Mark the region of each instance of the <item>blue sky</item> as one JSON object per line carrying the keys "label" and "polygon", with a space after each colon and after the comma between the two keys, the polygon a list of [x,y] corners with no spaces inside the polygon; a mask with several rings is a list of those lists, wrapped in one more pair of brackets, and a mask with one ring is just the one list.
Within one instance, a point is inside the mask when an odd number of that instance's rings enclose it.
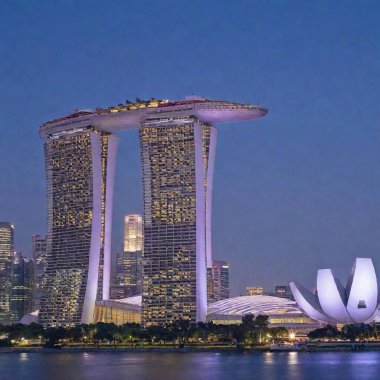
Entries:
{"label": "blue sky", "polygon": [[[177,99],[193,93],[210,98],[261,104],[269,108],[269,115],[258,121],[219,126],[214,183],[213,237],[214,257],[231,261],[231,294],[240,294],[246,285],[262,284],[268,289],[295,279],[311,286],[318,268],[333,267],[344,282],[355,256],[372,257],[380,272],[380,151],[379,136],[380,106],[380,4],[374,1],[166,1],[3,1],[0,5],[0,219],[13,222],[16,227],[16,247],[27,255],[31,254],[31,234],[46,232],[45,186],[43,152],[37,129],[41,123],[77,108],[114,105],[127,99],[156,97]],[[142,212],[140,167],[137,132],[120,133],[114,218],[114,251],[121,246],[123,213]]]}

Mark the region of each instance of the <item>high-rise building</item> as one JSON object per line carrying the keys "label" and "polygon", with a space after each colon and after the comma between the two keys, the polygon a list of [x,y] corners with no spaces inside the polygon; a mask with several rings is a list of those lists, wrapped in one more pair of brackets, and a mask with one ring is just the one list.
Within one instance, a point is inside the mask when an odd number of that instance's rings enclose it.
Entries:
{"label": "high-rise building", "polygon": [[124,218],[124,252],[135,252],[142,251],[143,237],[143,230],[142,219],[141,215],[137,214],[133,214],[131,215],[126,215]]}
{"label": "high-rise building", "polygon": [[212,267],[207,267],[207,300],[208,304],[215,302],[215,296],[214,292],[215,292],[214,288],[215,286],[214,282],[213,267],[211,266]]}
{"label": "high-rise building", "polygon": [[124,293],[125,297],[131,297],[137,295],[142,295],[142,250],[139,251],[129,252],[125,252],[119,253],[117,258],[116,275],[116,286],[124,288]]}
{"label": "high-rise building", "polygon": [[136,213],[132,215],[126,215],[124,219],[124,252],[118,253],[116,268],[116,286],[112,290],[113,296],[117,291],[117,294],[124,294],[125,297],[129,297],[142,294],[142,250],[143,234],[142,217]]}
{"label": "high-rise building", "polygon": [[140,138],[143,174],[144,202],[144,274],[142,318],[144,324],[169,324],[178,319],[187,319],[194,322],[205,320],[207,308],[206,258],[206,196],[211,198],[211,193],[207,188],[210,184],[207,171],[213,158],[208,152],[215,150],[216,129],[208,124],[202,123],[192,117],[183,117],[168,123],[161,120],[145,122],[140,130]]}
{"label": "high-rise building", "polygon": [[222,101],[212,101],[196,96],[192,96],[180,101],[157,100],[143,101],[102,109],[78,111],[65,117],[53,120],[42,125],[40,133],[45,142],[45,150],[48,196],[48,222],[46,283],[41,303],[40,319],[45,325],[89,322],[92,317],[97,294],[103,289],[102,298],[109,299],[109,281],[110,259],[109,249],[115,152],[116,148],[112,133],[118,131],[139,128],[143,177],[144,207],[143,287],[142,318],[144,325],[169,324],[176,320],[205,321],[207,306],[207,291],[206,268],[212,266],[211,242],[211,201],[213,172],[217,131],[212,123],[256,119],[265,115],[268,110],[258,105],[247,105]]}
{"label": "high-rise building", "polygon": [[248,286],[250,287],[246,287],[246,295],[250,295],[248,296],[255,295],[263,295],[264,291],[263,287],[258,286],[256,287]]}
{"label": "high-rise building", "polygon": [[22,256],[21,252],[15,252],[13,259],[12,284],[11,303],[11,323],[18,323],[25,314],[32,312],[33,302],[34,272],[33,260]]}
{"label": "high-rise building", "polygon": [[47,262],[46,255],[46,238],[42,236],[38,235],[32,235],[32,251],[34,266],[34,273],[35,277],[34,284],[34,294],[33,311],[40,309],[40,304],[42,293],[42,291],[45,279],[45,274]]}
{"label": "high-rise building", "polygon": [[111,257],[110,248],[110,240],[112,213],[113,178],[116,148],[116,137],[95,128],[74,128],[64,132],[58,131],[44,135],[48,206],[48,230],[46,244],[46,254],[47,262],[39,318],[44,325],[66,325],[92,322],[96,299],[109,298]]}
{"label": "high-rise building", "polygon": [[11,321],[11,305],[12,283],[12,269],[14,249],[14,226],[7,222],[0,222],[0,324],[9,324]]}
{"label": "high-rise building", "polygon": [[213,302],[218,301],[229,298],[229,265],[227,261],[222,261],[214,260],[212,268],[212,292],[210,293],[208,298],[209,302]]}

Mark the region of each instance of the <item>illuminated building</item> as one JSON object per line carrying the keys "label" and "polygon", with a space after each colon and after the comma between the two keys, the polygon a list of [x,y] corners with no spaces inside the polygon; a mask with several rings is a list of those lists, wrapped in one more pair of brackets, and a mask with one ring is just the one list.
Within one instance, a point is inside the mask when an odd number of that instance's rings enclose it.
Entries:
{"label": "illuminated building", "polygon": [[11,323],[18,323],[24,315],[33,311],[33,298],[34,276],[34,267],[33,260],[25,257],[19,252],[15,252],[13,259],[12,282],[11,305]]}
{"label": "illuminated building", "polygon": [[210,292],[210,286],[208,293],[208,303],[218,301],[229,298],[229,266],[228,262],[224,261],[218,261],[214,260],[211,270],[211,283],[212,289]]}
{"label": "illuminated building", "polygon": [[34,273],[35,277],[34,284],[34,299],[33,310],[40,310],[40,302],[42,294],[42,289],[45,281],[44,276],[46,268],[46,238],[39,235],[32,235],[32,253],[34,265]]}
{"label": "illuminated building", "polygon": [[0,222],[0,324],[9,324],[11,320],[11,305],[12,283],[12,269],[14,249],[14,227],[10,223],[4,222]]}
{"label": "illuminated building", "polygon": [[124,294],[124,298],[142,294],[142,267],[143,263],[142,256],[142,251],[127,252],[123,252],[118,254],[116,267],[116,286],[124,288],[123,292]]}
{"label": "illuminated building", "polygon": [[259,295],[253,296],[243,296],[230,298],[213,303],[209,305],[207,317],[207,321],[217,324],[241,324],[243,315],[251,314],[256,317],[259,315],[268,315],[268,327],[284,327],[300,336],[306,336],[308,332],[324,326],[305,315],[298,307],[296,302],[283,297],[279,297]]}
{"label": "illuminated building", "polygon": [[217,132],[214,123],[256,119],[264,116],[268,110],[258,105],[247,105],[223,101],[212,101],[196,96],[192,96],[180,101],[156,100],[131,102],[107,109],[83,110],[43,124],[40,129],[41,136],[44,140],[48,189],[48,223],[46,284],[41,302],[40,320],[46,325],[80,323],[88,323],[94,311],[96,297],[109,300],[109,246],[111,227],[111,213],[115,148],[112,133],[130,129],[139,129],[143,178],[144,202],[143,290],[142,321],[144,325],[167,324],[179,319],[194,321],[205,321],[207,308],[206,268],[212,267],[211,240],[211,201],[213,172]]}
{"label": "illuminated building", "polygon": [[112,215],[113,177],[116,148],[116,137],[92,127],[84,130],[75,128],[68,131],[49,134],[44,137],[45,160],[47,183],[48,213],[48,230],[46,242],[46,255],[47,261],[43,291],[41,299],[39,316],[41,323],[48,326],[84,323],[91,323],[96,299],[109,298],[110,265],[111,261],[110,246],[110,239]]}
{"label": "illuminated building", "polygon": [[131,252],[142,251],[143,233],[142,219],[141,215],[135,214],[130,215],[126,215],[124,218],[124,252]]}
{"label": "illuminated building", "polygon": [[130,289],[127,287],[119,285],[112,284],[110,290],[110,299],[123,299],[129,297],[130,297]]}
{"label": "illuminated building", "polygon": [[[215,324],[241,324],[243,316],[250,314],[255,316],[262,315],[268,316],[268,327],[272,328],[277,327],[285,327],[292,333],[298,336],[306,336],[308,332],[324,326],[324,325],[311,319],[300,310],[294,301],[282,297],[266,296],[261,295],[259,296],[243,296],[226,299],[209,304],[206,320]],[[119,300],[96,301],[96,311],[94,317],[94,323],[100,322],[113,323],[117,325],[121,325],[125,323],[141,323],[141,310],[142,296],[133,297]]]}
{"label": "illuminated building", "polygon": [[208,147],[212,126],[203,124],[191,117],[182,117],[175,121],[161,124],[161,120],[144,125],[140,130],[140,138],[143,173],[144,203],[144,267],[143,308],[142,315],[144,324],[169,324],[178,319],[188,319],[195,322],[204,320],[207,309],[206,260],[206,219],[206,202],[205,198],[206,192],[208,156]]}
{"label": "illuminated building", "polygon": [[136,296],[132,297],[118,300],[109,300],[97,301],[96,303],[93,323],[101,322],[108,323],[113,323],[117,325],[122,325],[126,323],[141,323],[141,296]]}
{"label": "illuminated building", "polygon": [[[111,292],[116,290],[119,294],[121,290],[124,295],[122,298],[129,297],[142,294],[142,243],[143,239],[142,226],[142,216],[135,214],[133,215],[126,215],[124,219],[124,252],[118,254],[116,269],[116,287],[111,288]],[[124,289],[115,290],[118,288],[124,288]],[[112,298],[120,298],[118,297],[111,297]]]}
{"label": "illuminated building", "polygon": [[375,320],[379,315],[378,287],[376,274],[374,266],[370,258],[356,258],[345,289],[341,283],[334,275],[331,269],[322,269],[318,270],[317,279],[317,295],[311,293],[300,284],[293,282],[289,283],[294,298],[300,309],[312,319],[325,323],[334,324],[369,323]]}
{"label": "illuminated building", "polygon": [[259,295],[263,295],[264,291],[263,287],[255,287],[249,286],[251,287],[246,287],[246,295],[248,296]]}

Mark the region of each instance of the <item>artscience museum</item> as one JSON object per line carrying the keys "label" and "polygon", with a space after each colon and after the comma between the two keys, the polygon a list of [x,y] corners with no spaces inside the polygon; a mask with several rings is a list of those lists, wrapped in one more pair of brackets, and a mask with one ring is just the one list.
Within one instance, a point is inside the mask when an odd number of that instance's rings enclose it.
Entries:
{"label": "artscience museum", "polygon": [[345,288],[341,283],[334,275],[331,269],[322,269],[318,270],[317,279],[317,294],[312,293],[296,282],[292,282],[289,284],[294,298],[301,310],[311,318],[322,323],[337,324],[364,323],[372,323],[377,316],[379,307],[377,278],[373,263],[370,258],[356,258]]}

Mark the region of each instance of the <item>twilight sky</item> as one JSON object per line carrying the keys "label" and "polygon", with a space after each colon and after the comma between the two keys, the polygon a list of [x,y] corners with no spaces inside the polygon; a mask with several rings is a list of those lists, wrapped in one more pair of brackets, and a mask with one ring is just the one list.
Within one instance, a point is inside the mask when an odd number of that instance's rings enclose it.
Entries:
{"label": "twilight sky", "polygon": [[[229,260],[231,267],[231,288],[233,296],[243,292],[246,285],[263,285],[269,290],[275,286],[295,279],[312,287],[318,268],[333,267],[340,278],[345,282],[355,256],[372,257],[380,276],[380,7],[376,1],[190,1],[49,1],[2,1],[0,6],[0,220],[14,222],[16,230],[16,248],[31,255],[31,235],[46,231],[45,181],[42,143],[38,135],[39,124],[78,108],[115,105],[128,99],[151,97],[177,99],[193,93],[210,98],[261,104],[269,109],[269,114],[262,120],[219,126],[214,183],[213,216],[213,258]],[[113,250],[121,247],[123,214],[142,211],[140,164],[137,131],[120,133],[114,213]]]}

